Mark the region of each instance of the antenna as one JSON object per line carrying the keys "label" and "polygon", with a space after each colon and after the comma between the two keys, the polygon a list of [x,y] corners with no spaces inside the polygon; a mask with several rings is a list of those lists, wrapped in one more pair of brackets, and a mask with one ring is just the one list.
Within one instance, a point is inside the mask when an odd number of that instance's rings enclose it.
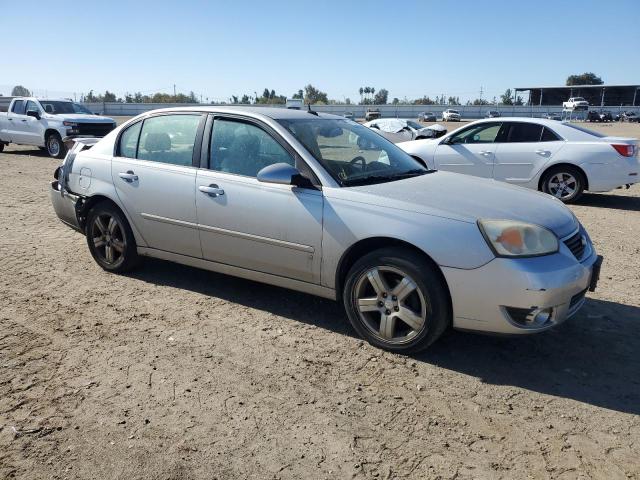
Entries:
{"label": "antenna", "polygon": [[307,104],[308,108],[308,113],[318,116],[318,112],[311,110],[311,106],[310,103]]}

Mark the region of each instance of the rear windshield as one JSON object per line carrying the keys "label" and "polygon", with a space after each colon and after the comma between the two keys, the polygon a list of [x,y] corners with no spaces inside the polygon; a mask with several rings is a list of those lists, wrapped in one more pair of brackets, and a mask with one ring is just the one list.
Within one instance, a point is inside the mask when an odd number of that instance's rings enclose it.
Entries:
{"label": "rear windshield", "polygon": [[584,133],[600,138],[603,138],[607,136],[607,135],[579,126],[574,124],[568,123],[563,123],[563,125],[568,127],[573,128]]}

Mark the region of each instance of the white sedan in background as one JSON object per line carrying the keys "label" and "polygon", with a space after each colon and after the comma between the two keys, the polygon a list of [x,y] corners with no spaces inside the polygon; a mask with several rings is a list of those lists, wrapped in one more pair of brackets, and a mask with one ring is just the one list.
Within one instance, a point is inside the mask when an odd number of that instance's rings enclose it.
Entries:
{"label": "white sedan in background", "polygon": [[430,168],[455,172],[494,179],[542,191],[552,195],[566,203],[577,200],[585,190],[593,192],[604,192],[623,186],[628,186],[639,181],[638,139],[606,136],[570,123],[563,123],[552,120],[528,118],[502,118],[477,121],[437,139],[402,142],[397,145],[414,157],[424,162]]}
{"label": "white sedan in background", "polygon": [[370,121],[363,124],[363,125],[376,131],[389,140],[395,143],[400,142],[404,142],[410,140],[415,140],[431,138],[436,138],[442,135],[442,131],[446,132],[445,128],[439,125],[433,125],[426,127],[412,120],[395,118],[385,118]]}

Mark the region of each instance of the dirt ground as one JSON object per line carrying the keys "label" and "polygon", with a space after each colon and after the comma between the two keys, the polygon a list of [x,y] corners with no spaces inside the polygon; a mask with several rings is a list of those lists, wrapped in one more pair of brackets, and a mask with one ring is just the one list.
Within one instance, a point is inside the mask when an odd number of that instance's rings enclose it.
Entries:
{"label": "dirt ground", "polygon": [[[30,148],[10,146],[1,155],[0,226],[0,478],[67,479],[406,478],[495,478],[606,479],[640,478],[640,186],[604,194],[588,194],[572,209],[586,226],[604,260],[600,285],[577,316],[552,332],[524,338],[499,338],[452,332],[421,356],[406,357],[385,353],[356,338],[338,304],[295,292],[149,259],[142,269],[124,277],[103,272],[92,260],[82,235],[59,223],[49,203],[48,185],[57,162]],[[596,126],[610,134],[640,136],[640,125]]]}

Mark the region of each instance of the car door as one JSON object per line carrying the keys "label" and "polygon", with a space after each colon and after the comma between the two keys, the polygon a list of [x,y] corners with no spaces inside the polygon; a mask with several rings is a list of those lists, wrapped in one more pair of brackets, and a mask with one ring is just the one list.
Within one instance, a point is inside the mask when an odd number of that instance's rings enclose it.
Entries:
{"label": "car door", "polygon": [[434,158],[436,169],[482,177],[491,178],[493,174],[494,157],[497,145],[496,141],[501,127],[502,122],[483,122],[468,127],[445,138],[436,147]]}
{"label": "car door", "polygon": [[198,171],[196,182],[196,205],[203,255],[205,259],[242,268],[314,283],[320,283],[323,196],[321,189],[297,187],[259,182],[256,177],[259,170],[274,163],[288,163],[302,169],[301,161],[285,140],[265,125],[254,120],[216,116],[210,134],[207,167]]}
{"label": "car door", "polygon": [[[44,145],[44,136],[45,130],[40,119],[25,114],[26,122],[22,122],[24,129],[23,133],[25,137],[25,143],[32,145]],[[27,101],[26,108],[26,112],[37,112],[38,116],[42,116],[42,111],[35,101]]]}
{"label": "car door", "polygon": [[506,122],[501,135],[501,141],[498,145],[495,155],[494,179],[516,184],[527,183],[543,168],[562,147],[565,143],[557,134],[547,127],[539,123],[524,122]]}
{"label": "car door", "polygon": [[202,254],[195,210],[195,185],[197,168],[193,165],[195,157],[199,163],[201,138],[206,115],[194,113],[154,115],[130,126],[121,134],[115,157],[112,161],[112,177],[117,194],[129,216],[149,247],[169,252],[201,258]]}
{"label": "car door", "polygon": [[8,125],[7,129],[12,143],[23,144],[28,144],[28,136],[26,132],[26,125],[27,121],[26,110],[26,100],[15,100],[10,112],[8,112],[7,119]]}

